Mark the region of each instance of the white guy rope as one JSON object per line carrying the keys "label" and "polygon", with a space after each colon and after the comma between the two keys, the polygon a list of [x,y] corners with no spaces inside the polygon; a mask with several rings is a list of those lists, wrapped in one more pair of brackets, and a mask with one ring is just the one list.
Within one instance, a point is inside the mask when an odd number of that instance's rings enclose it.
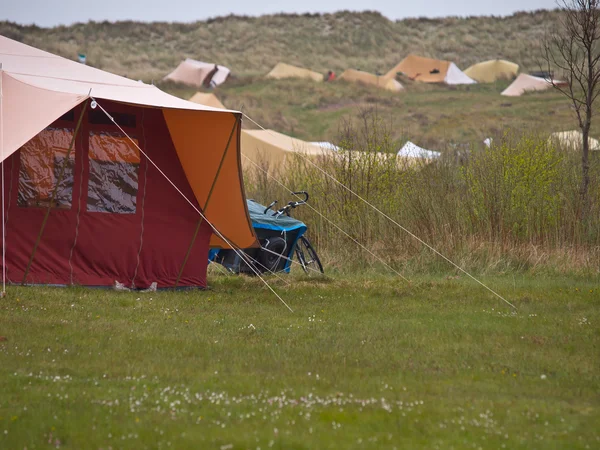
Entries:
{"label": "white guy rope", "polygon": [[[243,258],[240,253],[231,242],[228,241],[222,234],[190,200],[186,196],[174,183],[139,146],[119,125],[109,113],[91,96],[90,97],[104,113],[115,125],[136,147],[156,169],[182,197],[202,218],[224,242],[232,248],[240,258]],[[260,275],[250,264],[249,266],[257,276],[280,301],[292,312],[294,311],[271,286]]]}
{"label": "white guy rope", "polygon": [[[516,310],[516,307],[502,296],[475,277],[430,245],[393,219],[388,215],[372,204],[350,188],[321,168],[300,152],[298,152],[307,162],[316,168],[330,179],[345,189],[398,227],[439,256],[486,289],[497,297]],[[244,117],[248,119],[263,130],[271,134],[269,130],[266,129],[243,112]]]}
{"label": "white guy rope", "polygon": [[[394,273],[410,284],[410,280],[403,276],[403,275],[393,268],[381,258],[361,243],[315,208],[309,203],[304,204],[333,226],[356,244],[366,251],[372,256],[378,260]],[[292,194],[295,195],[293,191],[288,187],[286,186],[266,170],[246,156],[243,153],[242,156],[256,167],[264,172],[266,175]],[[297,198],[301,199],[301,196],[296,195]]]}

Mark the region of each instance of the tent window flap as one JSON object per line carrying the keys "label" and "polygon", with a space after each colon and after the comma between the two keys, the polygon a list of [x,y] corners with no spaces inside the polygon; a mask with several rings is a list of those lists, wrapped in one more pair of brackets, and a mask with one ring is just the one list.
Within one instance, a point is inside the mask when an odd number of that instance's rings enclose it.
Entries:
{"label": "tent window flap", "polygon": [[90,132],[89,141],[89,172],[87,210],[91,212],[102,212],[124,214],[134,214],[136,210],[138,187],[138,176],[140,161],[140,154],[138,148],[125,136],[119,133],[95,132]]}
{"label": "tent window flap", "polygon": [[[73,130],[66,128],[46,128],[20,148],[20,164],[18,184],[18,198],[17,202],[20,207],[48,207],[50,203],[57,182],[60,181],[52,206],[53,208],[70,209],[72,205],[72,198],[74,178],[75,158],[75,152],[73,148],[69,155],[69,159],[65,161],[70,146],[73,138]],[[64,172],[61,180],[59,180],[63,164],[64,164]]]}

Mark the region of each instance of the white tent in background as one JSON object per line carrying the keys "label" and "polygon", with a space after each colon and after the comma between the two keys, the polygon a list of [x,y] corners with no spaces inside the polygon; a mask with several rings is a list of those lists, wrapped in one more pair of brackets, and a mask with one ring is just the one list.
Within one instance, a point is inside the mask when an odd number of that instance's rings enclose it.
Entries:
{"label": "white tent in background", "polygon": [[311,142],[312,145],[316,145],[326,150],[340,151],[340,147],[339,147],[334,144],[330,142]]}
{"label": "white tent in background", "polygon": [[[582,148],[583,140],[583,135],[581,131],[577,130],[572,130],[570,131],[556,132],[551,134],[548,140],[548,144],[555,144],[564,149],[579,150]],[[594,151],[600,150],[600,142],[594,138],[588,137],[589,150]]]}
{"label": "white tent in background", "polygon": [[440,152],[424,149],[409,141],[407,141],[405,145],[398,151],[397,156],[407,158],[430,159],[435,159],[441,156]]}
{"label": "white tent in background", "polygon": [[188,58],[182,61],[176,69],[164,77],[164,80],[170,81],[198,87],[204,86],[209,87],[215,87],[226,81],[230,73],[230,69],[216,64],[203,62]]}
{"label": "white tent in background", "polygon": [[476,84],[477,82],[469,77],[452,62],[450,62],[446,75],[444,82],[449,85],[472,84]]}
{"label": "white tent in background", "polygon": [[529,91],[540,91],[548,89],[552,87],[552,81],[557,85],[561,86],[566,85],[566,82],[557,80],[551,80],[522,73],[500,94],[504,96],[520,96]]}

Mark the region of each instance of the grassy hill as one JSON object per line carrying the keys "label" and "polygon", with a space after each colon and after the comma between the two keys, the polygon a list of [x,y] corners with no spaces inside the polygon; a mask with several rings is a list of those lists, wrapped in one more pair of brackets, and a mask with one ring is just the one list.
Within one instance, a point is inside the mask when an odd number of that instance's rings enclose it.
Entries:
{"label": "grassy hill", "polygon": [[149,81],[160,79],[186,57],[221,63],[230,67],[237,76],[264,74],[279,61],[305,66],[321,72],[331,69],[339,71],[349,68],[359,68],[372,72],[389,70],[410,52],[452,60],[463,69],[475,62],[493,58],[503,58],[515,61],[526,69],[537,68],[538,42],[547,27],[552,27],[558,16],[557,11],[539,11],[531,13],[520,13],[507,17],[486,17],[390,20],[376,12],[355,13],[343,11],[334,14],[274,15],[251,17],[230,16],[189,23],[90,22],[52,28],[43,28],[0,21],[0,34],[72,59],[80,52],[86,53],[90,65],[115,73]]}
{"label": "grassy hill", "polygon": [[188,99],[196,90],[162,83],[160,79],[186,57],[222,63],[232,69],[233,77],[216,92],[228,108],[241,109],[266,127],[309,140],[336,140],[342,118],[355,119],[365,110],[374,110],[387,124],[393,137],[400,145],[407,139],[440,150],[457,143],[481,145],[483,138],[502,135],[507,129],[543,134],[577,127],[570,106],[562,96],[552,91],[527,95],[520,98],[508,98],[498,95],[507,83],[461,87],[435,86],[407,82],[405,93],[395,94],[374,88],[341,82],[320,84],[291,80],[265,80],[264,75],[280,60],[324,72],[330,68],[338,72],[350,67],[375,72],[386,72],[410,52],[453,60],[463,69],[475,62],[493,58],[505,58],[519,63],[523,71],[539,69],[539,42],[547,28],[553,27],[559,16],[559,11],[541,11],[515,14],[508,17],[486,17],[390,20],[375,12],[354,13],[344,11],[333,14],[273,15],[254,18],[231,16],[189,23],[90,22],[52,28],[44,28],[0,22],[0,34],[72,59],[80,52],[87,53],[89,65],[133,78],[157,83],[162,89]]}

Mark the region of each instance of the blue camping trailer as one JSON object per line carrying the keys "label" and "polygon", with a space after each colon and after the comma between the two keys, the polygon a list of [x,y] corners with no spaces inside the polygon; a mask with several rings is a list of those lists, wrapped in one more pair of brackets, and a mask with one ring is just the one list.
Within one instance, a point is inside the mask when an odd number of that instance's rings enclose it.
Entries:
{"label": "blue camping trailer", "polygon": [[294,251],[299,240],[308,229],[304,223],[285,214],[279,214],[271,209],[252,200],[246,200],[250,217],[261,247],[245,249],[237,252],[231,249],[213,250],[209,256],[211,261],[221,264],[233,273],[242,273],[251,274],[267,272],[289,272]]}

